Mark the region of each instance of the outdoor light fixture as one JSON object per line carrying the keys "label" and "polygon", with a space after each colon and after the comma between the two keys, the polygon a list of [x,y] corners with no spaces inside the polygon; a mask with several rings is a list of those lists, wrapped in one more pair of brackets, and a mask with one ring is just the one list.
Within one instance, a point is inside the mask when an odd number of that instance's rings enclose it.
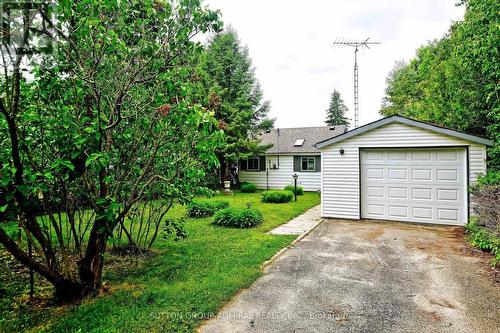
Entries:
{"label": "outdoor light fixture", "polygon": [[297,183],[298,175],[296,173],[293,175],[294,183],[294,193],[295,203],[297,200]]}
{"label": "outdoor light fixture", "polygon": [[345,149],[341,148],[340,147],[339,152],[342,156],[344,154],[344,150]]}

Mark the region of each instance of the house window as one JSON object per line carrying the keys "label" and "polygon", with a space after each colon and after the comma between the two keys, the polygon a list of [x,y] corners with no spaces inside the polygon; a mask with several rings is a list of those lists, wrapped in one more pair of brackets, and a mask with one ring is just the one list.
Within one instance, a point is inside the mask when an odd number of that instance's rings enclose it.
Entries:
{"label": "house window", "polygon": [[249,158],[247,161],[247,170],[250,171],[260,171],[260,158],[258,157],[252,157],[254,158]]}
{"label": "house window", "polygon": [[315,158],[313,157],[302,157],[301,160],[301,171],[315,171],[316,169],[315,162]]}

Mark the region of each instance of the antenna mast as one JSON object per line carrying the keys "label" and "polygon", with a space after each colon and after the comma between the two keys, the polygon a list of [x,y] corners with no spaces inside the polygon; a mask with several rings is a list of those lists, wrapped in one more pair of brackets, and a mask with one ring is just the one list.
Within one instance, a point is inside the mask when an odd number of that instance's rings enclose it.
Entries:
{"label": "antenna mast", "polygon": [[355,116],[354,123],[356,129],[359,125],[359,103],[358,80],[358,70],[357,57],[358,49],[364,47],[369,49],[369,45],[380,44],[380,42],[375,42],[369,41],[368,37],[365,41],[356,41],[350,40],[346,41],[342,40],[337,40],[332,44],[335,46],[337,45],[354,47],[354,110]]}

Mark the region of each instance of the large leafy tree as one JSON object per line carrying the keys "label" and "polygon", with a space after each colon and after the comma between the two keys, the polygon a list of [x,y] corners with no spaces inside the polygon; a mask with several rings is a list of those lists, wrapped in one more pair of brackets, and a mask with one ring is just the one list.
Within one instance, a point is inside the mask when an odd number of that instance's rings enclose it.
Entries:
{"label": "large leafy tree", "polygon": [[453,24],[448,34],[441,39],[420,48],[417,52],[417,56],[407,64],[397,63],[387,80],[386,95],[382,103],[381,114],[386,115],[399,114],[439,124],[478,135],[488,137],[494,141],[496,145],[488,150],[489,166],[493,169],[500,169],[500,75],[499,27],[498,2],[493,0],[465,0],[460,3],[466,7],[464,20]]}
{"label": "large leafy tree", "polygon": [[[201,46],[191,41],[196,34],[219,29],[218,13],[202,8],[198,1],[96,1],[59,1],[54,4],[52,16],[41,7],[35,14],[22,11],[16,20],[22,22],[22,37],[18,45],[1,45],[3,76],[0,82],[0,143],[1,147],[0,178],[0,242],[19,262],[32,269],[53,284],[57,297],[63,301],[97,293],[101,285],[106,245],[114,230],[140,201],[147,200],[152,192],[170,204],[172,200],[187,201],[201,189],[198,185],[204,176],[203,169],[208,165],[216,168],[217,161],[214,151],[222,135],[211,112],[193,99],[193,85],[194,61],[198,56]],[[36,31],[58,43],[58,52],[44,53],[29,59],[21,51],[29,44],[31,31]],[[30,81],[23,79],[22,64],[29,60]],[[12,232],[12,223],[25,234],[21,241]],[[36,255],[30,256],[26,249],[26,242],[32,246]],[[31,28],[35,16],[44,23]]]}
{"label": "large leafy tree", "polygon": [[235,31],[230,28],[223,32],[216,34],[212,37],[200,63],[199,72],[202,79],[202,89],[206,104],[215,110],[215,117],[219,122],[225,133],[225,144],[218,152],[221,167],[220,180],[227,179],[228,166],[243,157],[259,154],[265,147],[260,146],[255,138],[258,131],[273,127],[273,121],[267,117],[270,107],[270,103],[263,100],[263,94],[254,72],[247,48],[242,46]]}
{"label": "large leafy tree", "polygon": [[331,95],[330,99],[330,103],[328,108],[326,112],[327,112],[327,117],[325,121],[327,125],[331,126],[338,125],[342,125],[349,126],[349,120],[346,116],[348,109],[340,95],[340,92],[335,89]]}

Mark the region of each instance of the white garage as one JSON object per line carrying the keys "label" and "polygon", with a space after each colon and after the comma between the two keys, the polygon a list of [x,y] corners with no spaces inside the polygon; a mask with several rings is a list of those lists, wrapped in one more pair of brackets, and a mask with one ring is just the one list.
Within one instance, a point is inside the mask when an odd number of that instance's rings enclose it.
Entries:
{"label": "white garage", "polygon": [[490,140],[398,116],[392,116],[366,125],[316,144],[322,154],[322,182],[321,186],[322,198],[322,216],[330,218],[373,219],[455,225],[463,225],[467,223],[469,212],[469,197],[466,188],[481,174],[486,172],[486,146],[493,144]]}

